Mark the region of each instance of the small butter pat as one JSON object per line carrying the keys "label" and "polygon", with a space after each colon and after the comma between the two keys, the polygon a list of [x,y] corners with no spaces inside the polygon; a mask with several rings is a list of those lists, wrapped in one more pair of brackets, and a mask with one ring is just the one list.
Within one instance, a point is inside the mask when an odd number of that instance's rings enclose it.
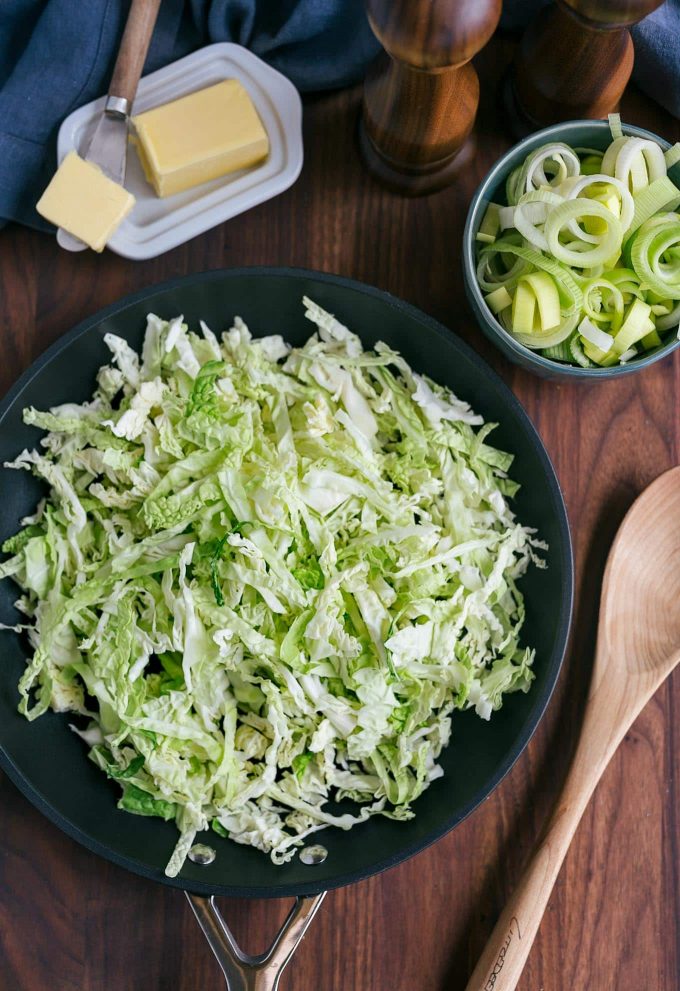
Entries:
{"label": "small butter pat", "polygon": [[159,197],[169,196],[197,185],[260,162],[269,154],[269,143],[266,131],[246,90],[237,80],[229,79],[135,116],[133,120],[137,134],[137,149],[147,178]]}
{"label": "small butter pat", "polygon": [[70,151],[66,156],[36,206],[37,211],[47,220],[78,238],[97,252],[101,252],[115,230],[132,209],[136,200],[127,190],[107,177],[98,166],[79,157],[75,151]]}

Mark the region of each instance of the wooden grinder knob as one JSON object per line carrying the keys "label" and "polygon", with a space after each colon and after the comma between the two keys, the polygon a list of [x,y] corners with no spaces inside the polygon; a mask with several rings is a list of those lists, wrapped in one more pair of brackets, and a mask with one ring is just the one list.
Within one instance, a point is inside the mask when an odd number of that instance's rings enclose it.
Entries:
{"label": "wooden grinder knob", "polygon": [[508,92],[508,107],[514,129],[520,134],[563,120],[575,118],[600,118],[615,110],[631,75],[634,58],[633,44],[628,28],[660,6],[662,0],[558,0],[557,4],[544,9],[527,28],[517,51]]}
{"label": "wooden grinder knob", "polygon": [[416,195],[432,191],[451,182],[462,158],[459,154],[473,127],[479,99],[479,79],[469,61],[486,43],[494,32],[500,16],[502,0],[367,0],[367,10],[372,29],[385,49],[369,72],[365,82],[360,136],[363,155],[369,170],[385,184],[407,194]]}

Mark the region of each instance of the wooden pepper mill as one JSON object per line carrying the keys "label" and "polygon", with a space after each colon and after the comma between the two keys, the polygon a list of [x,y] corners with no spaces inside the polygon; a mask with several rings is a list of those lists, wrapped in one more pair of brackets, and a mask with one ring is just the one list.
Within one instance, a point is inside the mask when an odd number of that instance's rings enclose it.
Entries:
{"label": "wooden pepper mill", "polygon": [[363,156],[370,171],[387,186],[409,195],[420,195],[451,183],[457,169],[469,155],[470,145],[461,153],[473,127],[479,99],[479,80],[469,61],[487,42],[495,30],[501,11],[500,0],[368,0],[367,9],[372,29],[385,49],[369,72],[365,82],[360,137]]}
{"label": "wooden pepper mill", "polygon": [[631,75],[634,58],[633,42],[628,28],[660,6],[662,0],[558,0],[556,5],[545,8],[527,28],[517,51],[506,94],[507,106],[514,130],[520,135],[549,124],[572,118],[600,118],[615,110]]}

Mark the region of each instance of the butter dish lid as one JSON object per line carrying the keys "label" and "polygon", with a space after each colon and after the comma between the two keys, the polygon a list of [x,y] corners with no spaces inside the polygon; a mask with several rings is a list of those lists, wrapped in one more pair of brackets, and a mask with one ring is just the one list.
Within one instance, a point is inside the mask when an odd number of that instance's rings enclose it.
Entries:
{"label": "butter dish lid", "polygon": [[[158,198],[145,178],[140,160],[132,146],[128,150],[125,186],[137,199],[134,208],[109,240],[107,247],[121,256],[133,259],[152,259],[287,189],[299,175],[303,160],[301,100],[295,87],[288,79],[242,46],[225,42],[207,46],[145,77],[140,82],[132,113],[137,114],[228,78],[238,79],[250,95],[269,137],[270,149],[268,158],[260,164],[219,178],[166,198]],[[106,104],[104,97],[76,110],[65,119],[59,130],[57,152],[59,164],[71,149],[83,151]]]}

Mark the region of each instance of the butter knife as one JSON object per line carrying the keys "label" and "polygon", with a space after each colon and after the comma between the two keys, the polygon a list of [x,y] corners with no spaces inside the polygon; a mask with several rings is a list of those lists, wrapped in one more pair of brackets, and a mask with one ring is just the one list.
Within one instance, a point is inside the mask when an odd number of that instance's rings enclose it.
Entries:
{"label": "butter knife", "polygon": [[[97,165],[114,182],[123,185],[125,179],[128,139],[128,121],[150,43],[161,0],[132,0],[131,6],[118,53],[104,109],[88,144],[80,153],[83,158]],[[61,247],[71,251],[79,251],[87,248],[86,244],[60,227],[57,233],[57,241]]]}

